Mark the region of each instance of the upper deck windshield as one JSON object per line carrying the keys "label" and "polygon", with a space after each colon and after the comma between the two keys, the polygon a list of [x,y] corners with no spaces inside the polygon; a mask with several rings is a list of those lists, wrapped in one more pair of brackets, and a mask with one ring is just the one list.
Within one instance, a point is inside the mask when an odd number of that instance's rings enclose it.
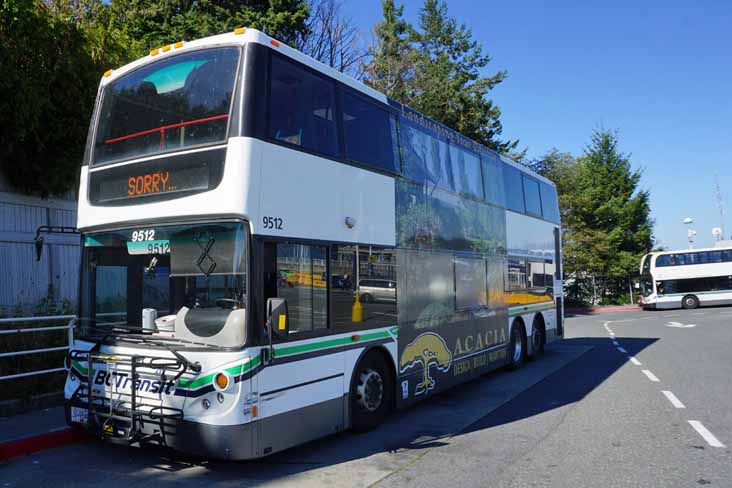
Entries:
{"label": "upper deck windshield", "polygon": [[[247,236],[244,225],[235,223],[217,223],[175,226],[154,226],[90,234],[84,238],[84,262],[82,278],[81,335],[102,336],[110,332],[139,334],[144,332],[156,338],[167,339],[186,337],[196,343],[209,344],[211,338],[233,322],[235,327],[242,327],[246,301]],[[243,337],[244,330],[237,330],[232,336]],[[228,347],[236,347],[242,344],[218,344]]]}
{"label": "upper deck windshield", "polygon": [[227,131],[240,51],[235,46],[196,51],[170,57],[138,69],[116,80],[105,87],[98,122],[94,146],[94,164],[131,158],[203,144],[214,143],[225,139]]}

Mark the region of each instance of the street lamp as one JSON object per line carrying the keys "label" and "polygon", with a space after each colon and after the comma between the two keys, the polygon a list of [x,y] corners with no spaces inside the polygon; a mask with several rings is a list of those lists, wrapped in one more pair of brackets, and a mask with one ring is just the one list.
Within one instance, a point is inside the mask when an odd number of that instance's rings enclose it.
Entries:
{"label": "street lamp", "polygon": [[697,232],[690,227],[693,222],[694,221],[690,218],[688,217],[683,220],[683,225],[684,223],[687,227],[687,235],[689,243],[689,249],[693,249],[693,245],[694,239],[697,233]]}

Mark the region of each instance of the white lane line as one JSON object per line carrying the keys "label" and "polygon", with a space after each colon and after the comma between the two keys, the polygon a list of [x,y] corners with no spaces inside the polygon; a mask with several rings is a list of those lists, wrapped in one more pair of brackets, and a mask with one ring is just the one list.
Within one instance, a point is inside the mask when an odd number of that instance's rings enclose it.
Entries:
{"label": "white lane line", "polygon": [[627,353],[627,350],[622,347],[617,347],[618,350],[623,353]]}
{"label": "white lane line", "polygon": [[635,365],[637,366],[641,366],[643,364],[633,356],[629,356],[629,360]]}
{"label": "white lane line", "polygon": [[619,342],[616,340],[612,340],[613,345],[618,346],[619,346]]}
{"label": "white lane line", "polygon": [[670,317],[676,317],[681,315],[679,314],[667,314],[662,316],[665,318]]}
{"label": "white lane line", "polygon": [[691,315],[704,315],[707,313],[703,312],[696,312],[694,313],[689,314]]}
{"label": "white lane line", "polygon": [[650,381],[654,382],[658,382],[660,381],[658,377],[657,377],[649,370],[642,370],[643,373],[647,376]]}
{"label": "white lane line", "polygon": [[685,408],[684,404],[670,391],[664,390],[662,392],[672,404],[675,408],[679,409],[683,409]]}
{"label": "white lane line", "polygon": [[615,333],[613,332],[609,332],[609,334],[611,337],[615,337]]}
{"label": "white lane line", "polygon": [[719,447],[723,448],[727,446],[722,443],[708,430],[704,426],[700,421],[694,420],[688,420],[689,424],[698,432],[711,447]]}

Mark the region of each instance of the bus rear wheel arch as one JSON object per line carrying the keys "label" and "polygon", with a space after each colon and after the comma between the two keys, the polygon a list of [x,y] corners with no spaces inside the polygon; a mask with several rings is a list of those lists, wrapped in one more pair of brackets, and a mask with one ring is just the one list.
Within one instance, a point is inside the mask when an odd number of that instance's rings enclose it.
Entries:
{"label": "bus rear wheel arch", "polygon": [[526,360],[527,338],[524,324],[522,319],[518,318],[513,321],[510,331],[509,362],[506,369],[515,370],[520,368]]}
{"label": "bus rear wheel arch", "polygon": [[358,362],[352,376],[350,390],[349,389],[351,427],[356,431],[361,432],[373,429],[384,421],[394,406],[395,371],[388,353],[378,348],[372,348],[365,352]]}
{"label": "bus rear wheel arch", "polygon": [[528,350],[527,359],[532,360],[536,359],[543,354],[546,342],[546,328],[544,319],[541,313],[535,315],[532,325],[532,332],[530,340],[531,347],[531,351]]}
{"label": "bus rear wheel arch", "polygon": [[685,309],[696,309],[699,305],[699,298],[694,295],[687,295],[683,297],[682,302],[682,307]]}

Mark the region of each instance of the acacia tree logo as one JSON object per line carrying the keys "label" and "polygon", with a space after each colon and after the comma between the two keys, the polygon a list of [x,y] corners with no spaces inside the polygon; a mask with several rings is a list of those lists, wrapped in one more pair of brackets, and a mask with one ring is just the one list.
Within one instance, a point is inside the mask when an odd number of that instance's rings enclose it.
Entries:
{"label": "acacia tree logo", "polygon": [[452,355],[445,342],[442,337],[432,332],[426,332],[418,336],[404,348],[401,355],[400,366],[400,373],[403,373],[418,364],[422,366],[423,372],[422,381],[416,385],[415,391],[415,395],[419,395],[424,393],[433,389],[435,385],[435,381],[429,374],[430,367],[432,366],[443,372],[448,372],[452,361]]}

